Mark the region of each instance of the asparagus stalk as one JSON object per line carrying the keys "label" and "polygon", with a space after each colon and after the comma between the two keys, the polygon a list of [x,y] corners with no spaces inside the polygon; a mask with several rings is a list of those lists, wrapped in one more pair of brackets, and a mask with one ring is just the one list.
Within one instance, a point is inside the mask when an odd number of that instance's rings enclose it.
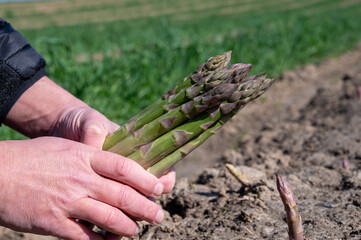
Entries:
{"label": "asparagus stalk", "polygon": [[[227,80],[222,80],[225,82],[230,82],[239,81],[237,84],[225,83],[219,85],[208,91],[202,95],[192,98],[194,99],[159,117],[148,124],[143,125],[143,127],[136,131],[134,134],[130,135],[110,148],[109,151],[125,156],[129,155],[135,151],[141,146],[153,140],[189,119],[193,118],[205,110],[219,105],[223,102],[228,99],[235,102],[242,101],[245,103],[249,101],[250,95],[254,98],[264,80],[265,75],[261,75],[251,78],[244,82],[241,81],[249,71],[250,65],[243,66],[239,65],[232,68],[236,69],[235,75],[233,75]],[[231,110],[235,107],[236,103],[226,103],[221,105],[223,112],[227,109]],[[234,91],[236,86],[238,91]],[[232,94],[230,98],[230,93]]]}
{"label": "asparagus stalk", "polygon": [[[148,168],[166,156],[179,148],[202,132],[206,131],[206,133],[199,138],[206,139],[212,135],[213,130],[206,130],[215,123],[216,128],[222,125],[238,112],[240,108],[241,108],[251,101],[258,92],[260,87],[265,80],[256,78],[251,82],[254,84],[242,83],[237,84],[239,92],[243,94],[237,95],[240,99],[238,101],[233,103],[227,101],[223,104],[215,111],[214,117],[205,113],[171,131],[152,142],[143,146],[128,157],[134,160],[145,168]],[[198,145],[194,143],[191,143],[188,148],[193,149],[192,145]],[[224,115],[222,119],[218,121],[222,114]],[[273,81],[269,81],[270,85]]]}
{"label": "asparagus stalk", "polygon": [[221,127],[222,126],[221,121],[217,121],[216,123],[207,129],[196,138],[190,141],[189,142],[154,164],[150,166],[147,170],[148,171],[157,177],[161,176],[165,173],[174,165],[183,158],[204,142],[211,136],[217,132]]}
{"label": "asparagus stalk", "polygon": [[117,143],[133,132],[162,114],[164,111],[160,113],[154,113],[153,110],[158,109],[163,110],[159,105],[165,100],[176,93],[178,93],[198,82],[202,78],[210,75],[211,73],[219,71],[230,62],[231,55],[231,51],[209,58],[206,62],[200,65],[194,72],[190,74],[178,85],[167,93],[163,95],[163,98],[158,100],[154,103],[132,118],[125,123],[121,128],[110,135],[105,139],[103,146],[103,150],[108,150]]}
{"label": "asparagus stalk", "polygon": [[[225,103],[221,107],[223,115],[217,122],[207,129],[196,138],[190,141],[170,154],[154,164],[147,169],[151,173],[158,177],[165,173],[173,166],[179,161],[203,143],[210,137],[215,133],[227,122],[235,115],[250,101],[262,95],[273,83],[273,79],[265,79],[265,75],[257,75],[252,77],[247,80],[257,80],[257,79],[261,82],[260,86],[256,91],[254,88],[254,93],[249,98],[249,94],[238,95],[239,98],[236,105],[229,104],[230,102]],[[239,90],[243,88],[243,85],[240,85]],[[231,105],[231,109],[229,108]]]}
{"label": "asparagus stalk", "polygon": [[[163,108],[166,106],[183,104],[187,101],[192,99],[197,96],[223,83],[236,83],[240,82],[245,79],[248,75],[252,67],[252,64],[234,64],[210,75],[206,77],[201,78],[198,82],[191,86],[176,94],[171,95],[165,100],[162,103]],[[167,109],[169,107],[165,107]]]}
{"label": "asparagus stalk", "polygon": [[170,96],[174,95],[183,91],[189,87],[200,82],[200,80],[209,78],[209,76],[223,69],[227,65],[229,64],[231,57],[231,51],[211,57],[204,63],[198,66],[196,70],[184,78],[182,82],[163,95],[162,98],[157,101],[135,116],[136,117],[143,113],[143,111],[156,107],[164,100],[168,99]]}
{"label": "asparagus stalk", "polygon": [[[103,149],[127,156],[157,175],[169,169],[172,165],[194,149],[207,139],[228,120],[250,101],[262,95],[272,83],[273,79],[267,79],[265,74],[247,77],[251,68],[251,64],[235,64],[227,67],[223,67],[229,63],[231,51],[209,59],[188,76],[179,84],[168,92],[160,99],[125,123],[118,131],[107,137]],[[164,159],[156,164],[160,159]]]}
{"label": "asparagus stalk", "polygon": [[290,240],[303,240],[303,235],[302,220],[300,215],[296,204],[295,199],[289,186],[287,183],[280,175],[276,174],[277,182],[277,188],[280,194],[286,213],[286,218],[288,226],[289,232],[288,232]]}
{"label": "asparagus stalk", "polygon": [[208,128],[196,138],[190,141],[170,154],[154,164],[150,166],[147,170],[154,175],[158,177],[162,176],[166,172],[179,161],[198,147],[203,143],[210,137],[221,129],[223,125],[233,117],[239,110],[246,105],[238,105],[232,112],[226,115],[221,117],[217,122]]}
{"label": "asparagus stalk", "polygon": [[[198,82],[199,78],[200,77],[196,74],[203,73],[202,76],[207,76],[213,72],[216,72],[224,68],[230,62],[231,56],[231,51],[228,51],[228,52],[209,58],[206,62],[200,65],[195,71],[184,78],[183,82],[182,82],[167,93],[163,96],[166,98],[170,95],[176,94],[180,92],[184,89],[189,87]],[[198,78],[194,78],[194,76],[198,76]]]}
{"label": "asparagus stalk", "polygon": [[183,145],[190,140],[197,136],[201,132],[205,130],[215,122],[221,117],[221,113],[218,108],[211,113],[207,112],[204,113],[175,129],[167,133],[150,143],[143,146],[138,150],[127,157],[135,161],[146,169],[153,165],[155,163]]}
{"label": "asparagus stalk", "polygon": [[[218,121],[217,121],[209,127],[196,138],[190,141],[181,147],[177,149],[170,154],[154,164],[153,164],[146,170],[158,177],[162,175],[166,172],[175,164],[203,143],[210,137],[221,129],[221,127],[235,115],[239,110],[246,105],[237,105],[231,113],[225,115],[220,117]],[[218,111],[217,114],[218,114],[222,111]],[[131,155],[130,158],[134,160]]]}
{"label": "asparagus stalk", "polygon": [[240,81],[244,79],[248,74],[252,66],[253,65],[247,64],[234,64],[208,77],[204,77],[200,79],[197,83],[191,86],[176,94],[170,95],[166,99],[162,101],[156,106],[148,109],[143,112],[135,119],[134,125],[134,131],[138,129],[165,113],[192,99],[200,94],[213,88],[222,83],[231,82],[235,83]]}
{"label": "asparagus stalk", "polygon": [[138,149],[141,146],[153,140],[182,123],[194,117],[200,113],[210,108],[218,106],[223,102],[229,98],[231,94],[235,91],[237,84],[232,84],[226,83],[218,86],[189,102],[186,103],[166,113],[149,123],[144,125],[143,127],[116,144],[107,151],[110,151],[125,156],[127,156]]}

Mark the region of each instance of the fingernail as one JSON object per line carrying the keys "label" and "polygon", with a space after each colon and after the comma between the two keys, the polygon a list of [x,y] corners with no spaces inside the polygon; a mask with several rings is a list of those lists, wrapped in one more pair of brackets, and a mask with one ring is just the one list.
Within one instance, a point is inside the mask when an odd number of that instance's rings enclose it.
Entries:
{"label": "fingernail", "polygon": [[164,187],[165,186],[161,183],[158,183],[155,187],[153,193],[153,195],[158,196],[159,196],[163,193]]}
{"label": "fingernail", "polygon": [[140,230],[138,226],[137,226],[135,235],[139,235],[138,234]]}
{"label": "fingernail", "polygon": [[154,221],[156,225],[157,224],[160,224],[162,221],[164,217],[164,214],[162,209],[160,209],[157,213],[157,214]]}
{"label": "fingernail", "polygon": [[176,173],[177,172],[173,169],[171,169],[164,175],[175,175]]}

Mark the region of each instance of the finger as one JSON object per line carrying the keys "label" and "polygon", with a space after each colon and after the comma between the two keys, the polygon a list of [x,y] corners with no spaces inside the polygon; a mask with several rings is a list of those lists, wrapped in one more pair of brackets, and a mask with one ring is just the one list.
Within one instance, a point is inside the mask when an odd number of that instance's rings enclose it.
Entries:
{"label": "finger", "polygon": [[144,220],[150,223],[155,224],[159,224],[163,220],[164,216],[163,210],[155,202],[151,201],[132,188],[128,186],[122,184],[108,179],[103,178],[96,181],[96,184],[90,187],[91,189],[90,197],[113,206],[120,209],[125,213],[134,218]]}
{"label": "finger", "polygon": [[116,180],[121,182],[134,188],[139,191],[148,196],[158,196],[163,193],[164,187],[162,183],[153,175],[148,172],[138,164],[132,160],[113,153],[101,151],[95,156],[90,161],[92,169],[97,173],[108,178]]}
{"label": "finger", "polygon": [[71,208],[72,217],[82,219],[93,223],[101,228],[116,234],[128,237],[132,237],[139,233],[139,229],[137,224],[118,209],[109,205],[95,200],[90,198],[82,198],[73,203],[72,210]]}
{"label": "finger", "polygon": [[76,222],[74,219],[68,219],[62,223],[63,229],[60,237],[66,239],[81,239],[98,240],[102,240],[103,238],[101,235],[94,232],[85,226],[80,223]]}
{"label": "finger", "polygon": [[173,168],[170,170],[165,174],[158,179],[163,183],[164,187],[163,193],[169,193],[173,190],[176,180],[176,173],[174,169]]}

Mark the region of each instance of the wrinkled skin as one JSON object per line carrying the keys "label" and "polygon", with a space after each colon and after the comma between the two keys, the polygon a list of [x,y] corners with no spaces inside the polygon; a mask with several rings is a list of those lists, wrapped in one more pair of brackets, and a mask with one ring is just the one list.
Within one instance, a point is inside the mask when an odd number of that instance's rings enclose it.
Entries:
{"label": "wrinkled skin", "polygon": [[82,219],[97,225],[109,232],[105,238],[110,239],[116,239],[120,236],[133,236],[137,234],[137,225],[135,220],[144,220],[154,224],[160,223],[163,218],[163,212],[159,206],[146,197],[155,197],[172,190],[175,180],[175,172],[171,171],[158,179],[146,171],[132,160],[109,152],[102,151],[101,147],[106,136],[119,127],[97,111],[89,107],[55,84],[45,76],[25,92],[9,112],[5,124],[32,138],[31,140],[11,141],[0,141],[0,148],[0,215],[0,224],[19,231],[55,236],[66,239],[103,239],[104,237],[92,231],[84,225],[75,220]]}

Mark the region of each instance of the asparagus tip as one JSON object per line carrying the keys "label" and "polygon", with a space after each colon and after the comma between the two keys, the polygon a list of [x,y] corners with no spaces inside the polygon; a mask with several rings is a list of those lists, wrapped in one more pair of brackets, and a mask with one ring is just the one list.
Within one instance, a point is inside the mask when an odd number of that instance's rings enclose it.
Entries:
{"label": "asparagus tip", "polygon": [[276,174],[277,182],[277,188],[279,192],[281,198],[286,212],[286,218],[288,226],[289,232],[289,240],[304,240],[303,235],[302,220],[300,215],[292,192],[288,184],[280,175]]}

